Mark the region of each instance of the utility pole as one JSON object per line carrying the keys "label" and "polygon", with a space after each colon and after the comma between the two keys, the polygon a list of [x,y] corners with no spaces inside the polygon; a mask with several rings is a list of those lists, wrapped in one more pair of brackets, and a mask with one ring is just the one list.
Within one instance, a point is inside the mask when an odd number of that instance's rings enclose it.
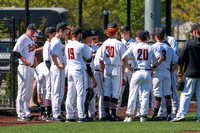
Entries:
{"label": "utility pole", "polygon": [[170,36],[171,34],[171,0],[166,0],[166,35]]}
{"label": "utility pole", "polygon": [[[156,27],[160,27],[161,25],[161,0],[145,0],[145,30],[148,30],[150,32]],[[151,40],[152,42],[152,39]]]}
{"label": "utility pole", "polygon": [[29,1],[27,0],[25,0],[25,27],[27,28],[29,24]]}
{"label": "utility pole", "polygon": [[130,28],[130,0],[127,0],[127,24]]}
{"label": "utility pole", "polygon": [[79,27],[83,28],[82,27],[82,0],[79,0]]}

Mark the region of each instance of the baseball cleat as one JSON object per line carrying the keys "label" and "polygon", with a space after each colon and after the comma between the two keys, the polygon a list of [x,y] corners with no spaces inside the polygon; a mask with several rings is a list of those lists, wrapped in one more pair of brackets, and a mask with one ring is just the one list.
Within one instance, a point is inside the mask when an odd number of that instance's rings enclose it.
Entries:
{"label": "baseball cleat", "polygon": [[42,120],[46,120],[47,118],[47,116],[44,112],[44,114],[39,116],[39,119]]}
{"label": "baseball cleat", "polygon": [[185,119],[185,117],[176,117],[169,122],[175,122],[184,121]]}
{"label": "baseball cleat", "polygon": [[158,118],[156,116],[152,116],[149,120],[150,121],[158,121]]}
{"label": "baseball cleat", "polygon": [[200,117],[197,117],[197,120],[195,121],[200,122]]}
{"label": "baseball cleat", "polygon": [[191,120],[193,121],[197,121],[197,117],[195,117]]}
{"label": "baseball cleat", "polygon": [[53,120],[52,116],[47,116],[46,121],[47,122],[53,122]]}
{"label": "baseball cleat", "polygon": [[33,116],[26,117],[31,120],[29,121],[37,121],[38,119],[37,118]]}
{"label": "baseball cleat", "polygon": [[171,115],[170,113],[166,119],[167,121],[171,121],[172,120]]}
{"label": "baseball cleat", "polygon": [[26,121],[30,121],[30,119],[26,117],[18,117],[17,121],[25,122]]}
{"label": "baseball cleat", "polygon": [[60,116],[57,117],[59,118],[53,118],[53,122],[64,122],[66,120]]}
{"label": "baseball cleat", "polygon": [[76,119],[72,118],[73,119],[66,119],[65,123],[66,122],[76,122]]}
{"label": "baseball cleat", "polygon": [[140,115],[137,115],[133,118],[136,119],[140,119]]}
{"label": "baseball cleat", "polygon": [[147,120],[147,116],[141,116],[140,118],[140,122],[146,122]]}
{"label": "baseball cleat", "polygon": [[124,122],[132,122],[132,117],[131,116],[127,116],[124,120]]}

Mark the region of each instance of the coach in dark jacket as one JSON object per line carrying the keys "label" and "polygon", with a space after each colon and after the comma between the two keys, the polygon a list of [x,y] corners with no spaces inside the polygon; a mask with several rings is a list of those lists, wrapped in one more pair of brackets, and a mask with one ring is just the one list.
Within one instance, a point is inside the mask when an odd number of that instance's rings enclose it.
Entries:
{"label": "coach in dark jacket", "polygon": [[[185,85],[183,90],[181,93],[179,110],[176,116],[177,117],[173,119],[172,122],[184,120],[188,110],[190,103],[191,98],[195,89],[196,89],[197,105],[197,120],[199,123],[200,119],[200,25],[196,24],[196,30],[192,30],[193,35],[195,36],[194,38],[187,41],[184,45],[180,53],[179,58],[178,64],[181,66],[185,66],[184,67]],[[179,69],[178,74],[178,75],[182,75],[183,74],[181,69]],[[193,25],[192,29],[194,27]]]}

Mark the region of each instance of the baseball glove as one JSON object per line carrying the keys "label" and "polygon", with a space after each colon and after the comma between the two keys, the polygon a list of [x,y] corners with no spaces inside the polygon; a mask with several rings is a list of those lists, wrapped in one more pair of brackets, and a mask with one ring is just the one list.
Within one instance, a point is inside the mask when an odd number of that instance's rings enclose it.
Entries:
{"label": "baseball glove", "polygon": [[185,80],[184,75],[182,78],[177,81],[176,86],[177,90],[182,91],[184,88]]}

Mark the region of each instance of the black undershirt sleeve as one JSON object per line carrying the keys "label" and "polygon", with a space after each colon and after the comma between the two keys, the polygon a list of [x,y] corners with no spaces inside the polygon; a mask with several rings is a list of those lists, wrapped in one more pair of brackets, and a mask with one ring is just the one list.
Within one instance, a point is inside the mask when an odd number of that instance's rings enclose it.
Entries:
{"label": "black undershirt sleeve", "polygon": [[86,70],[89,76],[92,77],[93,75],[90,65],[91,64],[86,64],[87,68]]}
{"label": "black undershirt sleeve", "polygon": [[22,56],[19,52],[13,51],[13,53],[17,58],[21,58]]}

